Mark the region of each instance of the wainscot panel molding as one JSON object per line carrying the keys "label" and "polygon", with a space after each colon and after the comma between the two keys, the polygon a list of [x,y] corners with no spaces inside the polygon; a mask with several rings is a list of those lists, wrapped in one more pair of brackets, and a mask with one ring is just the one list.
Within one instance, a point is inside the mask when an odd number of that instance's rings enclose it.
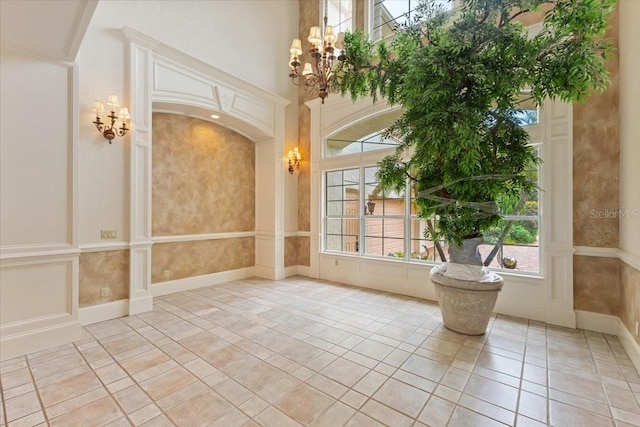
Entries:
{"label": "wainscot panel molding", "polygon": [[6,247],[0,248],[4,251],[0,255],[0,260],[5,261],[27,259],[46,259],[51,257],[55,257],[63,255],[79,255],[81,251],[71,245],[32,245],[28,246],[22,246]]}
{"label": "wainscot panel molding", "polygon": [[[3,47],[2,58],[2,110],[3,114],[2,157],[0,202],[3,207],[0,237],[0,361],[78,340],[82,334],[78,317],[79,285],[78,211],[78,147],[79,123],[78,68],[76,64],[47,60]],[[38,103],[23,94],[25,86],[38,93]],[[33,117],[41,117],[40,126],[33,126]],[[24,172],[29,169],[38,170],[37,174]]]}
{"label": "wainscot panel molding", "polygon": [[634,268],[640,271],[640,257],[629,253],[621,249],[617,248],[589,247],[583,246],[576,246],[574,249],[574,255],[609,258],[617,258]]}
{"label": "wainscot panel molding", "polygon": [[622,261],[626,263],[630,266],[640,271],[640,257],[637,256],[629,253],[621,249],[618,249],[618,258]]}
{"label": "wainscot panel molding", "polygon": [[619,257],[619,249],[615,248],[591,247],[583,246],[574,246],[574,255],[583,256],[587,256],[609,258],[614,258]]}
{"label": "wainscot panel molding", "polygon": [[84,244],[80,244],[80,250],[82,253],[101,252],[106,251],[129,250],[130,246],[129,242],[123,241],[119,241],[115,242],[111,242]]}
{"label": "wainscot panel molding", "polygon": [[28,257],[1,261],[0,268],[0,359],[3,360],[74,341],[79,339],[81,331],[78,319],[78,295],[79,271],[77,254]]}
{"label": "wainscot panel molding", "polygon": [[310,237],[311,235],[311,233],[307,231],[290,231],[284,233],[284,237]]}
{"label": "wainscot panel molding", "polygon": [[192,234],[188,235],[162,236],[153,237],[152,239],[153,243],[162,243],[183,242],[194,241],[211,240],[235,238],[255,237],[256,233],[252,231],[248,231],[246,232],[237,232],[215,233]]}

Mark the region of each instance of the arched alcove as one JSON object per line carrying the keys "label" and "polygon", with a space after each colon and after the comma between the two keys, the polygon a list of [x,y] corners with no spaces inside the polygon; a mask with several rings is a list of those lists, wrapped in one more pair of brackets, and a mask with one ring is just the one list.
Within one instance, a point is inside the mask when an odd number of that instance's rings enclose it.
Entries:
{"label": "arched alcove", "polygon": [[[201,276],[181,281],[174,281],[160,289],[151,287],[151,263],[153,239],[151,213],[152,191],[152,115],[154,111],[185,115],[209,121],[212,112],[220,116],[219,123],[255,142],[255,230],[247,233],[255,239],[255,263],[253,268],[237,273],[246,276],[254,275],[271,279],[284,278],[284,242],[283,205],[284,170],[281,166],[284,147],[285,108],[289,101],[259,88],[161,43],[130,28],[122,29],[129,40],[131,112],[134,126],[131,134],[130,221],[130,286],[129,315],[152,309],[152,296],[215,283],[216,277]],[[195,234],[180,238],[194,241],[210,239],[217,236]],[[216,278],[221,281],[240,277],[227,274]]]}

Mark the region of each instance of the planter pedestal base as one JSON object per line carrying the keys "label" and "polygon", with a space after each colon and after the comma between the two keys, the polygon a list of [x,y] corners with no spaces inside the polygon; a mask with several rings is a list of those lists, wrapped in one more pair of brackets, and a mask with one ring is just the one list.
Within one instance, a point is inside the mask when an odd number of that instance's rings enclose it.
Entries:
{"label": "planter pedestal base", "polygon": [[430,271],[431,280],[434,284],[445,327],[456,332],[467,335],[480,335],[484,334],[498,295],[503,285],[503,278],[498,275],[487,270],[481,281],[469,280],[447,276],[442,265],[434,268]]}

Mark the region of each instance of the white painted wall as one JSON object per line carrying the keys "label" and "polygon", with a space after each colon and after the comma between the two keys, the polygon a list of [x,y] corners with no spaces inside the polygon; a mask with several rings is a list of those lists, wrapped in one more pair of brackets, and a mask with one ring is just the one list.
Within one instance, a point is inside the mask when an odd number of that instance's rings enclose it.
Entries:
{"label": "white painted wall", "polygon": [[67,98],[71,87],[69,67],[47,62],[3,47],[0,73],[2,77],[0,98],[2,115],[0,165],[0,194],[1,200],[0,245],[4,247],[20,245],[50,245],[71,244],[71,223],[67,220],[71,217],[70,192],[71,175],[68,155],[71,144],[70,121],[71,107]]}
{"label": "white painted wall", "polygon": [[[211,1],[134,0],[130,1],[101,1],[96,10],[78,54],[80,69],[80,126],[79,169],[80,244],[98,243],[101,229],[117,230],[117,241],[129,241],[129,137],[117,138],[111,146],[98,133],[91,123],[93,119],[90,109],[93,99],[105,99],[108,93],[116,93],[123,105],[130,105],[129,88],[127,41],[120,29],[129,27],[250,83],[286,98],[296,99],[296,88],[290,84],[287,74],[288,48],[292,38],[297,37],[298,1],[283,0]],[[294,101],[286,110],[285,140],[294,142],[297,138],[297,106]],[[285,209],[285,224],[296,220],[297,213],[292,209]],[[296,203],[296,199],[288,199],[286,205]]]}
{"label": "white painted wall", "polygon": [[637,115],[640,110],[640,54],[638,46],[640,46],[640,1],[634,0],[619,0],[619,10],[620,40],[619,44],[620,54],[620,181],[619,193],[621,212],[629,215],[620,217],[620,249],[636,259],[640,259],[640,169],[638,165],[640,161],[640,122]]}
{"label": "white painted wall", "polygon": [[2,46],[0,57],[0,108],[2,114],[0,130],[0,360],[6,359],[78,339],[80,335],[80,326],[77,320],[78,300],[78,261],[75,192],[76,131],[75,126],[75,68],[68,64],[51,62]]}

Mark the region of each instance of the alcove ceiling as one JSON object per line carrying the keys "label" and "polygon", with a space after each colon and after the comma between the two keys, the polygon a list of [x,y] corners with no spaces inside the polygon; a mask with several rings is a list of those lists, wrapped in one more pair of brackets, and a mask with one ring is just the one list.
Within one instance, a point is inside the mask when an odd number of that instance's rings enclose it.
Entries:
{"label": "alcove ceiling", "polygon": [[98,0],[31,1],[21,0],[0,0],[0,41],[2,45],[21,50],[36,56],[56,61],[75,61],[81,43],[94,12],[98,4]]}

